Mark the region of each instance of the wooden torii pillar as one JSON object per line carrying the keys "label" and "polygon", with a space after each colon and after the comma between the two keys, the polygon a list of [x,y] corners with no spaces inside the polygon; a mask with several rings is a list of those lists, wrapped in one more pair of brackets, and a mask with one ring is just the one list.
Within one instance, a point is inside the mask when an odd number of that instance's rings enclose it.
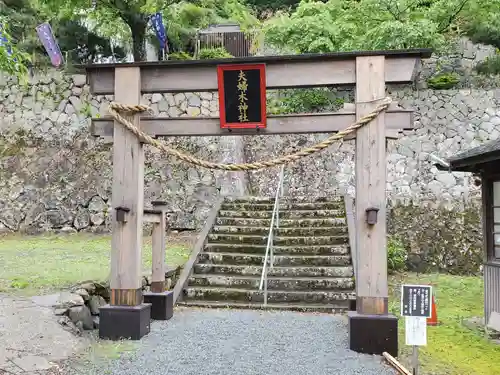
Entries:
{"label": "wooden torii pillar", "polygon": [[[375,108],[380,100],[384,98],[386,83],[408,83],[414,80],[420,59],[430,57],[431,50],[379,51],[281,56],[270,56],[215,60],[155,62],[124,64],[98,64],[85,66],[93,95],[115,95],[115,101],[131,105],[140,103],[140,94],[218,91],[217,66],[229,64],[265,64],[265,85],[266,89],[356,85],[356,103],[354,111],[347,106],[341,112],[329,113],[268,116],[266,127],[261,129],[238,129],[231,132],[222,128],[219,118],[188,117],[170,118],[132,116],[133,122],[149,135],[160,137],[186,136],[263,135],[318,133],[332,133],[343,129]],[[386,184],[385,137],[394,137],[403,129],[412,129],[412,111],[402,109],[395,104],[369,124],[358,130],[356,137],[356,245],[352,252],[356,262],[357,311],[349,314],[350,348],[363,353],[381,353],[385,351],[397,356],[397,319],[388,313],[388,291],[386,237]],[[112,299],[100,326],[111,324],[113,329],[100,336],[111,338],[128,334],[131,326],[137,337],[149,332],[150,307],[143,303],[141,291],[141,241],[143,198],[143,145],[121,125],[109,118],[93,119],[92,132],[94,136],[113,138],[113,209],[125,205],[130,209],[127,222],[113,223],[111,277]],[[123,325],[113,324],[113,316],[120,316]]]}

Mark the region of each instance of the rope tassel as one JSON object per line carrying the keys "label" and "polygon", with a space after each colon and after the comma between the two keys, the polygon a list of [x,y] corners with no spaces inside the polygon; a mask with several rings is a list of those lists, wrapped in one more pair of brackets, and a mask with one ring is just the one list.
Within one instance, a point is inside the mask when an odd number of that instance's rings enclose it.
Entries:
{"label": "rope tassel", "polygon": [[129,105],[113,102],[109,105],[109,112],[112,117],[136,136],[141,143],[150,145],[158,149],[168,155],[174,156],[187,163],[208,169],[214,170],[237,171],[259,170],[290,163],[323,150],[372,121],[381,113],[386,110],[392,102],[392,98],[386,97],[381,102],[375,109],[368,114],[360,118],[355,122],[343,130],[314,145],[293,153],[270,160],[251,163],[235,164],[214,163],[200,159],[172,148],[161,142],[153,138],[138,128],[130,121],[124,118],[120,113],[127,115],[144,112],[153,113],[150,107],[143,105]]}

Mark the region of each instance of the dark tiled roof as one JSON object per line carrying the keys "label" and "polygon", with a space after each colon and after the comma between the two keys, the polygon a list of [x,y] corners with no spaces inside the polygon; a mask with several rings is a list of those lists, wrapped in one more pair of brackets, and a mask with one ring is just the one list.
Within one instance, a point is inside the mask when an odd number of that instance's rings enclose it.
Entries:
{"label": "dark tiled roof", "polygon": [[488,154],[492,152],[500,151],[500,139],[496,139],[498,140],[491,141],[476,147],[460,153],[454,156],[449,158],[448,160],[452,165],[456,162],[460,161],[474,157],[477,157],[484,154]]}
{"label": "dark tiled roof", "polygon": [[457,171],[472,172],[476,171],[478,165],[486,162],[490,162],[498,160],[500,161],[500,137],[499,139],[492,141],[460,153],[445,160],[449,163],[449,167],[445,167],[442,165],[435,164],[441,170]]}

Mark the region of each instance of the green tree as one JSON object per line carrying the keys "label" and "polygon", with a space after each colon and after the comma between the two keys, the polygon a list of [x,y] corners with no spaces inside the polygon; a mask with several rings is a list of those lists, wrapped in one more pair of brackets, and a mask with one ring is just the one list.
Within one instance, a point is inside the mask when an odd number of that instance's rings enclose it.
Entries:
{"label": "green tree", "polygon": [[28,56],[24,53],[20,51],[13,41],[10,32],[8,20],[4,17],[0,17],[0,30],[1,34],[0,53],[0,71],[23,79],[27,71],[26,65],[29,60]]}
{"label": "green tree", "polygon": [[[45,21],[49,20],[62,52],[67,56],[70,62],[81,63],[87,62],[100,53],[107,56],[111,55],[111,45],[109,39],[103,38],[90,31],[77,20],[72,20],[65,18],[60,19],[56,17],[52,17],[42,7],[36,8],[39,4],[35,1],[25,0],[4,0],[0,2],[0,12],[8,21],[10,28],[11,37],[18,49],[30,55],[34,64],[48,63],[49,59],[36,33],[35,27]],[[113,50],[118,57],[124,57],[125,53],[120,47]]]}
{"label": "green tree", "polygon": [[466,30],[466,34],[473,42],[490,45],[495,47],[497,51],[496,56],[491,56],[480,62],[475,67],[478,73],[486,75],[500,74],[500,0],[482,0],[472,4],[470,12],[471,16],[464,20],[462,27]]}
{"label": "green tree", "polygon": [[488,44],[500,49],[500,0],[484,0],[473,3],[470,10],[471,17],[467,18],[464,26],[466,30],[466,34],[470,37],[473,42],[477,43]]}
{"label": "green tree", "polygon": [[234,21],[245,25],[256,21],[245,6],[237,0],[196,0],[192,1],[166,0],[95,0],[96,5],[93,9],[90,0],[37,0],[51,11],[57,13],[61,18],[82,19],[88,20],[93,30],[104,38],[111,38],[123,45],[130,44],[135,61],[144,61],[146,56],[145,45],[146,40],[155,41],[155,37],[148,26],[150,15],[161,10],[166,22],[167,34],[169,41],[169,46],[172,51],[181,51],[192,46],[192,40],[198,28],[207,26],[211,23],[226,21]]}
{"label": "green tree", "polygon": [[243,30],[248,30],[257,25],[258,21],[244,4],[236,0],[196,0],[188,2],[184,1],[172,5],[164,9],[164,19],[166,20],[171,51],[194,51],[194,42],[197,31],[212,24],[222,23],[230,21],[238,23]]}
{"label": "green tree", "polygon": [[293,10],[297,7],[301,0],[247,0],[247,4],[253,8],[256,12],[260,18],[266,18],[266,16],[271,15],[279,10]]}
{"label": "green tree", "polygon": [[292,14],[280,13],[265,23],[264,31],[266,42],[276,47],[283,47],[300,53],[360,50],[393,49],[419,48],[428,47],[439,49],[445,46],[446,36],[453,28],[456,21],[465,10],[469,0],[428,0],[424,1],[406,0],[397,1],[385,0],[330,0],[325,2],[303,0]]}
{"label": "green tree", "polygon": [[115,37],[119,41],[123,36],[131,38],[132,44],[132,49],[135,61],[144,61],[146,56],[145,45],[149,15],[148,10],[155,6],[160,1],[152,0],[97,0],[93,1],[89,0],[37,0],[39,5],[48,13],[56,15],[57,19],[80,20],[88,21],[91,27],[95,28],[96,33],[106,38]]}

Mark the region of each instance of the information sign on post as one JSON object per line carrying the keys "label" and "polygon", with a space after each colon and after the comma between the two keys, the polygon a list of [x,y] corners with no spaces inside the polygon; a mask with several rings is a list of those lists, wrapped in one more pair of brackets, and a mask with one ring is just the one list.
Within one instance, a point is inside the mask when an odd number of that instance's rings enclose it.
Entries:
{"label": "information sign on post", "polygon": [[413,346],[413,375],[418,375],[418,346],[423,346],[427,345],[427,318],[431,317],[432,299],[432,286],[424,285],[402,285],[401,290],[401,315],[405,317],[405,333],[406,345]]}

